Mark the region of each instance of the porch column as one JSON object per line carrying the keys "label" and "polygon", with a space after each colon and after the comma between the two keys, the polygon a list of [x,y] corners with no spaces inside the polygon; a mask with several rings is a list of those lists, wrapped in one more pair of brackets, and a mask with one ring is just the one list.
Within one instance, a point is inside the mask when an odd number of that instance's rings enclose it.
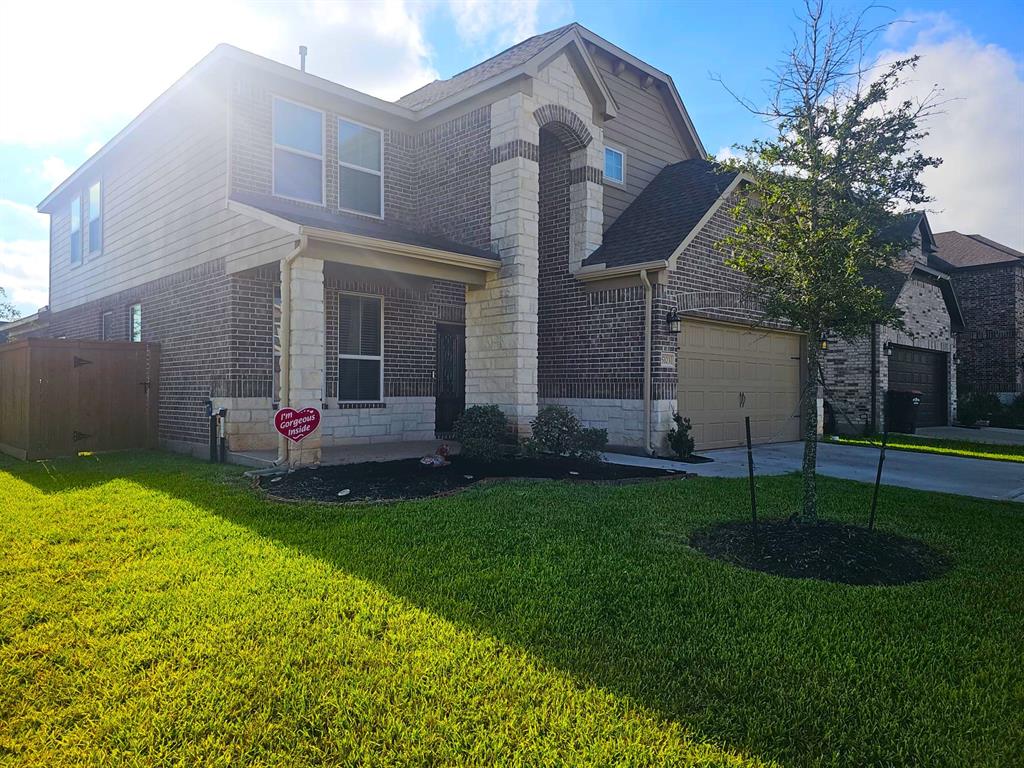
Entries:
{"label": "porch column", "polygon": [[[321,410],[324,397],[323,386],[326,349],[325,331],[324,262],[320,259],[300,255],[292,262],[290,272],[291,289],[288,313],[290,326],[287,353],[289,357],[288,384],[288,402],[284,404],[298,411],[310,407]],[[294,467],[319,463],[321,459],[321,427],[298,443],[288,445],[288,465]]]}
{"label": "porch column", "polygon": [[468,288],[466,294],[466,404],[496,404],[504,410],[518,435],[528,435],[537,410],[538,216],[538,127],[525,94],[515,94],[491,105],[491,239],[501,256],[502,268],[480,288]]}

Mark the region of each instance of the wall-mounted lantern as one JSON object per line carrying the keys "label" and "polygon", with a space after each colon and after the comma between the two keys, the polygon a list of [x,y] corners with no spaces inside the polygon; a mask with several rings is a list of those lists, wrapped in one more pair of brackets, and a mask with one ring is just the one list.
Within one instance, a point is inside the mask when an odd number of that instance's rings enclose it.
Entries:
{"label": "wall-mounted lantern", "polygon": [[890,357],[893,353],[893,346],[891,342],[886,342],[883,346],[883,352],[886,357]]}
{"label": "wall-mounted lantern", "polygon": [[827,335],[823,332],[822,332],[819,339],[820,349],[824,350],[828,350],[828,342]]}
{"label": "wall-mounted lantern", "polygon": [[681,316],[677,310],[673,309],[668,312],[665,319],[666,325],[669,331],[674,334],[678,334],[681,330]]}

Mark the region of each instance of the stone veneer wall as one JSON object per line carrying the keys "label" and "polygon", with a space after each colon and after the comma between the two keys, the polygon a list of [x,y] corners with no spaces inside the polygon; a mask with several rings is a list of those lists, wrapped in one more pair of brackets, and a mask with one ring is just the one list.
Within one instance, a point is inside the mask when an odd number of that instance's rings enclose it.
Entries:
{"label": "stone veneer wall", "polygon": [[953,282],[964,318],[965,328],[956,337],[958,353],[957,382],[961,392],[977,391],[1002,394],[1008,398],[1024,392],[1024,264],[1000,264],[985,268],[962,269],[954,273]]}
{"label": "stone veneer wall", "polygon": [[952,422],[956,411],[957,385],[953,359],[956,346],[947,309],[938,285],[911,277],[898,295],[896,306],[903,310],[904,332],[879,326],[875,360],[877,374],[875,412],[876,424],[872,425],[871,379],[871,347],[870,334],[848,341],[831,339],[823,361],[826,400],[834,405],[838,432],[845,434],[881,431],[884,427],[884,410],[885,394],[888,388],[888,358],[884,353],[886,343],[947,353],[948,410],[947,419]]}

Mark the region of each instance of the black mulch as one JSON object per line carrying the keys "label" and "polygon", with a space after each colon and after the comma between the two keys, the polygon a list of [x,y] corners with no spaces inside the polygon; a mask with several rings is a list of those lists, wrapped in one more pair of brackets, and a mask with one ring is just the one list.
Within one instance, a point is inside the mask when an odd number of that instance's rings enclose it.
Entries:
{"label": "black mulch", "polygon": [[[275,496],[288,499],[340,502],[393,500],[423,498],[451,492],[488,478],[529,478],[577,481],[625,481],[648,478],[685,477],[685,472],[672,472],[660,469],[581,461],[565,458],[547,457],[539,459],[510,459],[499,462],[483,463],[455,456],[447,467],[434,467],[421,464],[419,459],[341,465],[299,470],[286,474],[278,480],[265,476],[260,479],[260,487]],[[347,488],[350,493],[338,495]]]}
{"label": "black mulch", "polygon": [[830,521],[808,524],[770,520],[758,524],[758,544],[754,543],[751,522],[721,523],[693,534],[690,545],[709,556],[749,569],[789,577],[814,579],[856,585],[899,585],[928,580],[940,576],[951,567],[949,559],[918,540]]}

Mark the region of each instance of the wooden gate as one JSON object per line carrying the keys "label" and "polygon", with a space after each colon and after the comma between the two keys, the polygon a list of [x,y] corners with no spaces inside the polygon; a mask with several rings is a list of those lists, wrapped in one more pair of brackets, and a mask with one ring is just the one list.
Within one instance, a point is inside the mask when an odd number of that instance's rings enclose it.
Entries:
{"label": "wooden gate", "polygon": [[127,342],[29,339],[0,347],[0,451],[28,460],[74,455],[84,451],[96,452],[156,447],[159,397],[159,345]]}

